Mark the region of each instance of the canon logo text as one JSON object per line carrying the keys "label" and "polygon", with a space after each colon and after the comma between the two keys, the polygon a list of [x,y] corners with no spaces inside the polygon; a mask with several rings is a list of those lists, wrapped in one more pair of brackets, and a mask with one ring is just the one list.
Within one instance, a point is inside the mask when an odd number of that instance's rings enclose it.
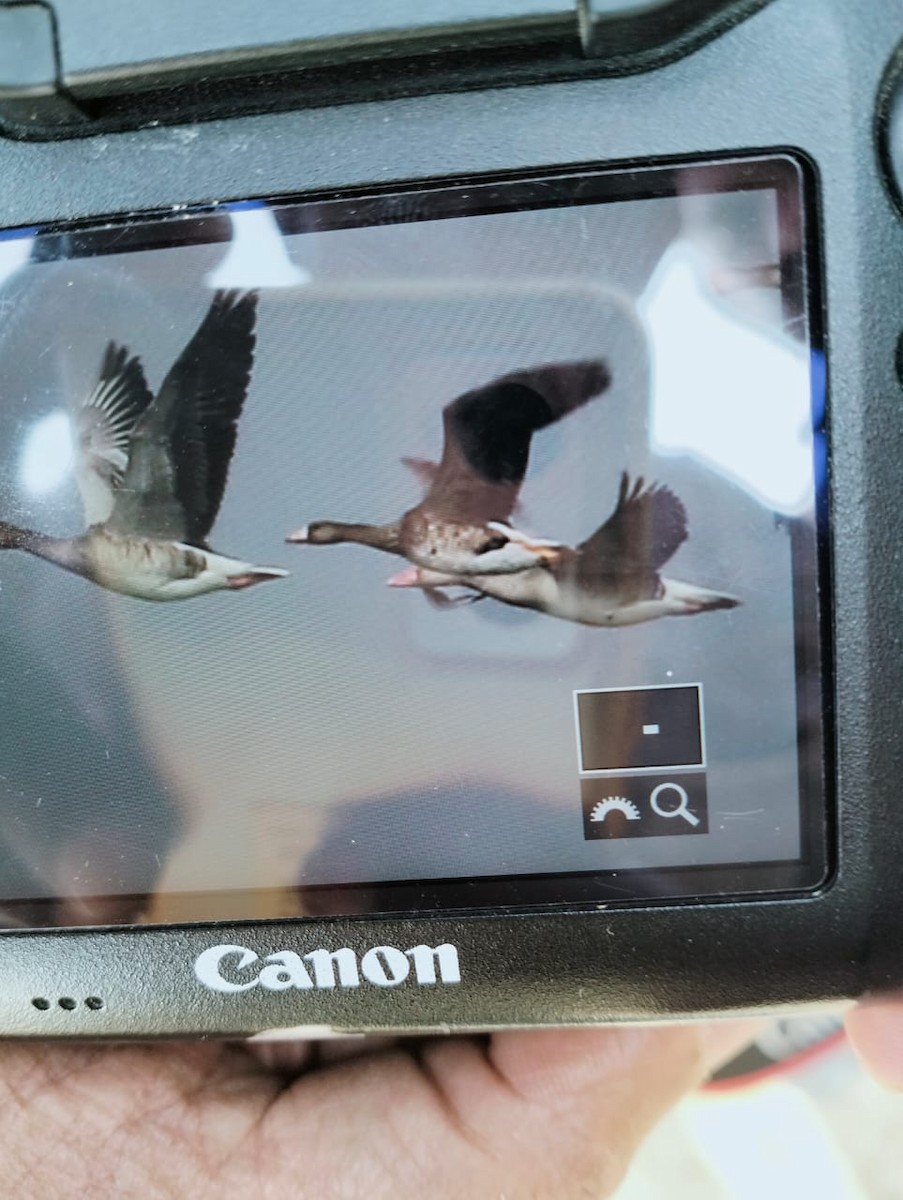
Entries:
{"label": "canon logo text", "polygon": [[332,951],[321,948],[302,954],[292,950],[279,950],[262,958],[248,947],[228,944],[214,946],[200,954],[194,964],[195,976],[206,988],[223,993],[240,993],[259,987],[272,991],[347,988],[359,987],[362,982],[381,988],[397,987],[409,980],[423,986],[460,983],[461,979],[458,952],[455,946],[447,943],[434,947],[420,944],[404,951],[391,946],[378,946],[368,950],[360,957],[346,946]]}

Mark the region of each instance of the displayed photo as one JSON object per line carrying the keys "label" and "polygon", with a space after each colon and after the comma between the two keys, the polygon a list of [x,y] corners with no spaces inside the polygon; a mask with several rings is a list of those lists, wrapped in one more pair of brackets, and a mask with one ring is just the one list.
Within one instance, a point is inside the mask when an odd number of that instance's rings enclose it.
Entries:
{"label": "displayed photo", "polygon": [[823,375],[805,167],[778,155],[627,171],[612,170],[220,207],[209,212],[0,234],[0,672],[7,694],[0,767],[0,921],[9,926],[194,921],[752,893],[817,885],[823,872],[821,591],[824,555]]}

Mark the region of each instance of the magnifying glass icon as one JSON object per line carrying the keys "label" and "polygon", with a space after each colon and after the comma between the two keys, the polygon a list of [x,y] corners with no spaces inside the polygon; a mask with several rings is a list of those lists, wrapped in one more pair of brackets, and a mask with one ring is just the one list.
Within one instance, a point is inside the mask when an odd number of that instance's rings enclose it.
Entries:
{"label": "magnifying glass icon", "polygon": [[[671,782],[667,782],[654,787],[649,799],[652,810],[658,815],[664,818],[671,818],[679,816],[686,820],[693,827],[700,825],[700,819],[688,809],[689,799],[687,791],[681,785]],[[671,808],[662,808],[661,797],[672,792],[678,801],[677,807]]]}

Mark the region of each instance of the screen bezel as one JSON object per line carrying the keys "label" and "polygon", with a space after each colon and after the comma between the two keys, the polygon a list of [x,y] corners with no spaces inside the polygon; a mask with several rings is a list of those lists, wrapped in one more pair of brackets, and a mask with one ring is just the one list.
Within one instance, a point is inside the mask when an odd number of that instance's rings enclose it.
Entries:
{"label": "screen bezel", "polygon": [[[291,918],[473,913],[497,909],[574,908],[617,905],[726,900],[810,891],[823,886],[830,874],[829,834],[833,819],[831,624],[823,323],[815,171],[799,153],[777,152],[617,164],[585,163],[533,172],[518,172],[275,197],[195,207],[178,212],[152,212],[2,231],[0,238],[35,236],[41,262],[223,241],[229,232],[228,214],[246,208],[271,208],[284,233],[332,230],[399,220],[392,206],[401,198],[405,222],[670,196],[686,189],[712,193],[771,188],[776,192],[783,243],[788,229],[800,231],[800,245],[793,250],[782,244],[782,289],[786,321],[807,320],[813,371],[812,408],[815,444],[816,522],[814,542],[805,526],[792,523],[795,625],[804,634],[796,639],[798,729],[809,724],[813,713],[821,721],[822,739],[807,738],[800,748],[800,856],[797,860],[551,874],[370,882],[303,887],[305,898],[317,904],[311,913]],[[181,912],[177,924],[202,924],[215,919],[254,922],[252,898],[282,888],[166,894],[169,904]],[[801,552],[817,561],[819,597],[796,585]],[[51,911],[60,898],[3,901],[7,913]],[[804,685],[816,663],[820,685],[814,697]],[[363,894],[373,892],[373,901],[361,908]]]}

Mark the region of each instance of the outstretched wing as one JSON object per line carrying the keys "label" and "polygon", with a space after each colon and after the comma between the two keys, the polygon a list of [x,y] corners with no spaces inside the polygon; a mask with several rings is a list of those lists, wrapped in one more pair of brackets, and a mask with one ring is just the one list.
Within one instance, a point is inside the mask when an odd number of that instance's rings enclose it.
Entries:
{"label": "outstretched wing", "polygon": [[150,537],[173,538],[203,545],[220,507],[237,436],[237,425],[248,389],[254,357],[257,292],[217,291],[202,323],[165,378],[159,392],[134,431],[124,488],[118,495],[110,527]]}
{"label": "outstretched wing", "polygon": [[444,441],[442,457],[422,506],[442,518],[462,522],[506,520],[514,510],[529,458],[530,445],[533,434],[574,411],[605,390],[611,381],[608,366],[602,359],[554,364],[509,374],[457,398],[443,410]]}
{"label": "outstretched wing", "polygon": [[90,526],[106,521],[114,507],[115,494],[122,485],[128,464],[130,440],[136,424],[151,402],[152,394],[147,385],[140,359],[130,355],[126,347],[109,341],[105,350],[98,382],[94,389],[75,410],[73,417],[77,445],[75,473],[82,500],[86,524]]}
{"label": "outstretched wing", "polygon": [[687,516],[683,502],[665,485],[653,485],[646,488],[642,477],[631,482],[625,471],[621,476],[617,503],[613,514],[578,549],[577,570],[582,581],[589,586],[611,589],[623,594],[625,601],[646,593],[658,586],[658,572],[688,537]]}

